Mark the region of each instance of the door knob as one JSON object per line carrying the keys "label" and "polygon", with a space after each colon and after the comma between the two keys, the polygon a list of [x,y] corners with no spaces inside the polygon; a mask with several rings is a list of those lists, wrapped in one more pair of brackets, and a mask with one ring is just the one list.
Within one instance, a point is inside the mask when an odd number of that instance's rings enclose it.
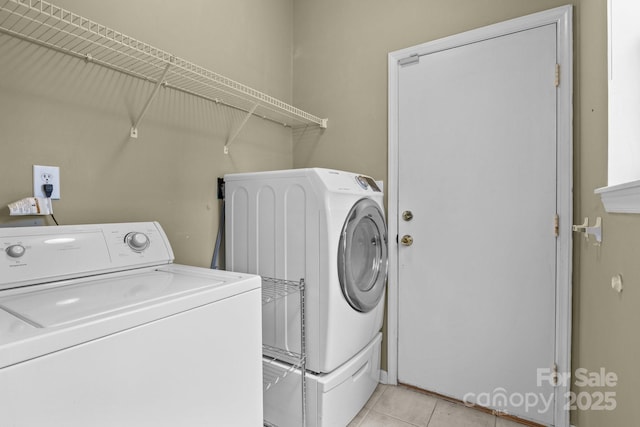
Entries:
{"label": "door knob", "polygon": [[405,246],[411,246],[413,243],[413,237],[409,235],[403,235],[401,239],[401,244]]}
{"label": "door knob", "polygon": [[411,221],[413,218],[413,214],[412,212],[407,210],[402,213],[402,218],[406,221]]}

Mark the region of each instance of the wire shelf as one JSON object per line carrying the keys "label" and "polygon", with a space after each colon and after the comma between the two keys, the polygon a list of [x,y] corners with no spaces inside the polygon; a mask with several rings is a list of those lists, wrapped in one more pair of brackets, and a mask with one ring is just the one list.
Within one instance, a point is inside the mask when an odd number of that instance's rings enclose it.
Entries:
{"label": "wire shelf", "polygon": [[278,299],[283,298],[302,291],[304,287],[304,281],[291,281],[271,278],[262,276],[262,305],[267,304]]}
{"label": "wire shelf", "polygon": [[302,363],[303,359],[301,358],[294,364],[282,364],[276,359],[268,359],[263,356],[263,390],[267,391],[277,384],[291,373],[297,370],[301,371]]}
{"label": "wire shelf", "polygon": [[[263,305],[294,294],[298,295],[300,307],[300,353],[293,352],[286,349],[263,344],[263,389],[265,393],[292,373],[299,369],[300,375],[301,401],[301,426],[305,427],[306,423],[306,347],[305,320],[305,280],[293,281],[278,279],[262,276],[262,301]],[[265,425],[274,425],[265,420]]]}
{"label": "wire shelf", "polygon": [[261,92],[110,28],[45,1],[35,0],[0,0],[0,32],[87,60],[154,83],[235,108],[290,127],[313,124],[326,128],[327,121]]}
{"label": "wire shelf", "polygon": [[263,358],[272,361],[281,361],[291,365],[295,368],[299,368],[303,363],[304,359],[304,355],[294,352],[289,351],[284,349],[273,347],[267,345],[263,345]]}

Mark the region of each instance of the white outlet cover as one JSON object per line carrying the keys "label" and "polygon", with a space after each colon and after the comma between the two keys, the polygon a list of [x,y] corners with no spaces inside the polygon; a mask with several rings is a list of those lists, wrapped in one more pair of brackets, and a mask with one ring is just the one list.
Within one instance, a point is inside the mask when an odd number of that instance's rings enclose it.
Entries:
{"label": "white outlet cover", "polygon": [[50,199],[60,200],[60,168],[56,166],[49,166],[33,165],[33,179],[34,197],[46,197],[42,187],[45,183],[53,184],[54,188]]}

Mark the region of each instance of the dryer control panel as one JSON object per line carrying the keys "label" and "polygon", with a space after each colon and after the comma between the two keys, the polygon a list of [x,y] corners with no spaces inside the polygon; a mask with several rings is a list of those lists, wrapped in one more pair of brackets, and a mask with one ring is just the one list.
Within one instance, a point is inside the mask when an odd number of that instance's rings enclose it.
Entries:
{"label": "dryer control panel", "polygon": [[373,191],[376,192],[381,192],[381,191],[376,182],[370,177],[363,175],[357,175],[355,178],[357,183],[365,190],[369,188]]}
{"label": "dryer control panel", "polygon": [[371,177],[365,175],[335,170],[318,168],[305,169],[313,179],[319,179],[327,190],[334,192],[344,193],[359,194],[371,196],[376,194],[381,196],[382,190],[381,188],[382,182],[378,183]]}
{"label": "dryer control panel", "polygon": [[174,257],[168,239],[158,222],[139,222],[108,224],[6,228],[0,229],[0,290],[98,274],[169,263],[173,262]]}

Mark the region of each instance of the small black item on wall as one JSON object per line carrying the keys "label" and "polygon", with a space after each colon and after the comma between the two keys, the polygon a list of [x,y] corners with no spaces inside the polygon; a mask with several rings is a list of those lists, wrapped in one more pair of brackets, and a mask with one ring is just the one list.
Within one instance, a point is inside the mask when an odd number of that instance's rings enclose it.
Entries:
{"label": "small black item on wall", "polygon": [[224,194],[224,188],[225,184],[224,182],[224,178],[217,177],[217,198],[220,200],[224,200],[225,195]]}

